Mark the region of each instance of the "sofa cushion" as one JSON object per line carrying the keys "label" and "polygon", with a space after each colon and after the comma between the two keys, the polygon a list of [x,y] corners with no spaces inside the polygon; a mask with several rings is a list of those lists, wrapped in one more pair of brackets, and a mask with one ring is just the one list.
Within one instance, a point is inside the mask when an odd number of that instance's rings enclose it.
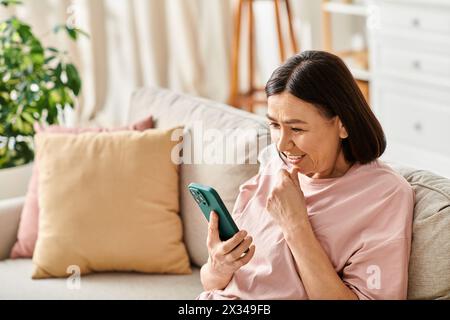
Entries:
{"label": "sofa cushion", "polygon": [[[31,258],[33,254],[37,238],[39,210],[38,195],[38,180],[39,175],[37,159],[34,160],[32,175],[29,184],[21,216],[17,237],[17,241],[11,251],[11,258],[15,258],[24,257]],[[132,125],[115,128],[79,128],[65,127],[57,125],[53,125],[44,127],[36,122],[34,126],[36,133],[67,133],[78,134],[86,132],[100,132],[117,131],[132,130],[143,131],[153,127],[152,119],[150,115],[143,119],[142,119]]]}
{"label": "sofa cushion", "polygon": [[25,197],[18,197],[16,198],[0,200],[0,261],[5,259],[10,256],[10,252],[12,247],[16,241],[17,232],[20,219],[20,216],[25,199]]}
{"label": "sofa cushion", "polygon": [[[233,209],[239,190],[239,186],[257,173],[259,166],[257,162],[257,157],[260,150],[270,143],[270,134],[264,118],[223,104],[170,91],[157,88],[144,88],[136,91],[132,97],[128,122],[130,123],[148,114],[153,116],[155,128],[166,128],[182,124],[186,129],[183,152],[186,161],[180,167],[180,206],[184,229],[185,242],[193,263],[199,266],[206,262],[207,258],[206,238],[207,234],[207,222],[187,188],[189,183],[195,182],[214,187],[220,195],[229,211]],[[234,160],[225,158],[230,155],[234,152],[239,155]],[[243,149],[249,152],[238,152]]]}
{"label": "sofa cushion", "polygon": [[409,270],[409,278],[408,299],[450,299],[450,180],[427,171],[410,168],[395,164],[390,165],[404,176],[414,189],[416,198],[415,202],[412,243]]}
{"label": "sofa cushion", "polygon": [[36,266],[32,278],[66,277],[68,266],[77,265],[82,274],[98,271],[134,271],[154,273],[173,273],[182,274],[190,272],[189,260],[182,238],[182,227],[179,215],[178,188],[178,167],[172,159],[172,150],[178,142],[171,139],[174,130],[163,130],[152,129],[141,132],[85,133],[77,135],[69,134],[38,134],[35,139],[39,166],[39,191],[40,216],[38,237],[33,259]]}
{"label": "sofa cushion", "polygon": [[92,299],[137,300],[143,299],[147,300],[164,299],[181,299],[194,300],[202,290],[198,268],[193,268],[192,274],[186,275],[159,275],[125,272],[118,272],[98,273],[82,276],[79,283],[72,278],[64,279],[43,279],[38,281],[32,280],[29,276],[33,269],[32,259],[0,260],[0,300],[5,299],[55,299],[59,300],[78,299],[88,300]]}

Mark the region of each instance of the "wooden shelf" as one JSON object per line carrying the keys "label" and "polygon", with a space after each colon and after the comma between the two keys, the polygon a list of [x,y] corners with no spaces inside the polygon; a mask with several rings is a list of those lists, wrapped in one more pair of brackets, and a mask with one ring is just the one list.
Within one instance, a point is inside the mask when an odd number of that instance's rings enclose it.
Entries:
{"label": "wooden shelf", "polygon": [[370,81],[371,79],[371,72],[365,69],[360,69],[351,67],[349,68],[353,75],[356,80],[366,81]]}
{"label": "wooden shelf", "polygon": [[355,79],[365,81],[370,81],[371,74],[369,70],[368,57],[368,53],[367,49],[362,51],[350,51],[332,52],[339,56],[347,65],[351,71]]}
{"label": "wooden shelf", "polygon": [[329,2],[325,2],[327,3],[323,3],[322,8],[325,12],[344,14],[362,16],[367,16],[369,11],[368,12],[368,7],[364,5],[347,3]]}
{"label": "wooden shelf", "polygon": [[356,82],[363,95],[368,103],[369,103],[370,96],[369,87],[369,83],[368,81],[364,81],[358,80],[356,78]]}

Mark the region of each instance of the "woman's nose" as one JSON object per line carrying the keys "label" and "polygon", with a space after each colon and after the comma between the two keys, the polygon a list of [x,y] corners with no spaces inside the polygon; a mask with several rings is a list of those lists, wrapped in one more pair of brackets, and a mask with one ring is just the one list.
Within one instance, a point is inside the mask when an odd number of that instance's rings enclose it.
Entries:
{"label": "woman's nose", "polygon": [[278,140],[277,145],[279,151],[283,152],[288,151],[293,147],[293,143],[291,139],[288,135],[281,133]]}

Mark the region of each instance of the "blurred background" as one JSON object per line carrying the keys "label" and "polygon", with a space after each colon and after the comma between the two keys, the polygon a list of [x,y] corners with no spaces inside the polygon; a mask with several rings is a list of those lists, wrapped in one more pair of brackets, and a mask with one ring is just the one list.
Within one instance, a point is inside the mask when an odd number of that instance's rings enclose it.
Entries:
{"label": "blurred background", "polygon": [[[85,122],[96,118],[100,122],[122,124],[126,121],[125,114],[131,92],[138,86],[156,85],[225,102],[229,99],[232,71],[233,40],[236,36],[237,11],[241,5],[240,57],[239,62],[240,84],[244,92],[248,89],[249,13],[248,3],[252,3],[253,14],[254,80],[257,87],[263,87],[274,68],[281,63],[279,48],[276,9],[278,5],[282,36],[286,50],[284,58],[292,55],[287,13],[284,0],[257,0],[253,1],[223,0],[23,0],[23,5],[12,8],[0,9],[0,18],[4,19],[13,13],[29,24],[45,45],[63,48],[69,51],[70,57],[79,70],[84,85],[77,109],[77,121]],[[291,23],[298,50],[321,49],[326,45],[323,38],[324,30],[324,13],[322,0],[290,0]],[[333,24],[330,28],[336,50],[348,51],[352,48],[359,51],[365,50],[367,40],[364,17],[352,14],[337,14],[331,17]],[[75,44],[61,34],[55,35],[52,31],[54,26],[62,22],[73,25],[85,31],[90,37],[81,37]]]}
{"label": "blurred background", "polygon": [[[350,68],[361,90],[384,127],[388,140],[388,149],[384,159],[434,171],[450,178],[450,93],[450,3],[444,0],[352,0],[106,0],[23,0],[21,5],[0,6],[0,20],[4,21],[14,15],[29,25],[45,47],[54,47],[67,52],[67,59],[77,68],[73,72],[68,68],[59,73],[62,78],[67,74],[73,97],[73,108],[64,109],[63,123],[68,126],[89,125],[113,126],[126,124],[130,96],[136,88],[144,86],[157,86],[222,102],[255,113],[264,114],[266,106],[262,90],[273,69],[294,53],[312,49],[329,51],[340,55]],[[53,32],[56,26],[62,24],[69,35]],[[8,78],[3,70],[2,81]],[[1,0],[3,4],[17,1]],[[76,89],[79,77],[80,92]]]}

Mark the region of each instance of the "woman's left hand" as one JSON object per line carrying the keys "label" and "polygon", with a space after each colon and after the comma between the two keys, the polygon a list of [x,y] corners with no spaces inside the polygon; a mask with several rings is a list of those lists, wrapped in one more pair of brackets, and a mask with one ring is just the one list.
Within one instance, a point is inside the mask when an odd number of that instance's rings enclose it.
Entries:
{"label": "woman's left hand", "polygon": [[277,182],[270,194],[267,200],[266,207],[267,211],[271,214],[273,218],[280,226],[285,234],[298,228],[304,226],[305,223],[309,223],[305,200],[298,178],[298,169],[293,169],[291,173],[282,168],[278,174]]}

